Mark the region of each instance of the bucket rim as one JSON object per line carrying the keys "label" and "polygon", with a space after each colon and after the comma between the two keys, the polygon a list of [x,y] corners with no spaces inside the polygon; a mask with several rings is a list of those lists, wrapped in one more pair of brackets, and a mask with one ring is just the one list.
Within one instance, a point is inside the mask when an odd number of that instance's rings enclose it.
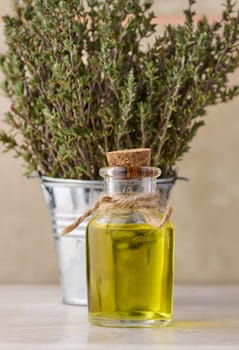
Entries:
{"label": "bucket rim", "polygon": [[[89,180],[73,179],[57,178],[45,176],[40,176],[40,178],[43,184],[60,185],[68,184],[71,185],[78,185],[78,186],[82,185],[87,186],[85,185],[94,186],[102,186],[104,180]],[[181,180],[188,181],[188,179],[182,177],[175,176],[171,177],[159,178],[156,180],[158,185],[159,184],[174,184],[177,180]]]}

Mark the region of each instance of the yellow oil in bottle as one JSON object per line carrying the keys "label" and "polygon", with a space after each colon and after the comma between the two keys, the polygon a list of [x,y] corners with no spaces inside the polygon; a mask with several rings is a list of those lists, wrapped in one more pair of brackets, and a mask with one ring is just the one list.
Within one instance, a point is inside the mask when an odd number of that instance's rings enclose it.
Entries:
{"label": "yellow oil in bottle", "polygon": [[110,326],[135,327],[139,326],[146,327],[157,326],[172,319],[173,269],[174,230],[171,223],[167,222],[162,228],[158,229],[146,223],[107,223],[101,222],[95,216],[88,225],[87,240],[87,265],[89,318],[91,322],[99,325]]}

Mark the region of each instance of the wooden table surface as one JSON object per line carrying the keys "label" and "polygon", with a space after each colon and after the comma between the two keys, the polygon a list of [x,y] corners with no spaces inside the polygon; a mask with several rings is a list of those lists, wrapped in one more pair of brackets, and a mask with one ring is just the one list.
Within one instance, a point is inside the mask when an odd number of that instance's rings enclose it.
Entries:
{"label": "wooden table surface", "polygon": [[0,285],[0,350],[10,350],[14,349],[27,350],[63,350],[85,350],[89,349],[106,350],[129,350],[164,350],[215,349],[219,350],[234,349],[239,349],[239,285],[221,286],[175,286],[174,320],[168,327],[149,329],[126,329],[97,327],[89,324],[87,318],[87,307],[66,306],[61,303],[61,292],[59,286],[51,285]]}

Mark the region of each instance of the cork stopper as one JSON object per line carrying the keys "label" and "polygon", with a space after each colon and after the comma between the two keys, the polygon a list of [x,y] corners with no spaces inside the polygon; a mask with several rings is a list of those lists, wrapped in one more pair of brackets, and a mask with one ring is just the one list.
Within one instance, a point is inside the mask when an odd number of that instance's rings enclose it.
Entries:
{"label": "cork stopper", "polygon": [[110,167],[123,167],[127,168],[127,176],[128,178],[141,176],[140,175],[140,168],[150,166],[150,163],[151,149],[147,148],[140,148],[136,149],[131,149],[123,150],[108,152],[106,154],[108,163]]}

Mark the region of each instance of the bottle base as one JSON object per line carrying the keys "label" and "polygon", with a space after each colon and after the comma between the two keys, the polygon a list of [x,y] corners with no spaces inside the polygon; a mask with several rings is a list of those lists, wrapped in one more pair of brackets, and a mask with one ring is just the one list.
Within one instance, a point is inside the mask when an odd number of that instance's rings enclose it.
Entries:
{"label": "bottle base", "polygon": [[88,320],[94,325],[105,327],[126,328],[152,328],[163,327],[167,325],[171,322],[171,318],[165,319],[167,318],[145,319],[127,319],[122,317],[122,318],[118,317],[118,318],[109,317],[94,315],[89,315]]}

